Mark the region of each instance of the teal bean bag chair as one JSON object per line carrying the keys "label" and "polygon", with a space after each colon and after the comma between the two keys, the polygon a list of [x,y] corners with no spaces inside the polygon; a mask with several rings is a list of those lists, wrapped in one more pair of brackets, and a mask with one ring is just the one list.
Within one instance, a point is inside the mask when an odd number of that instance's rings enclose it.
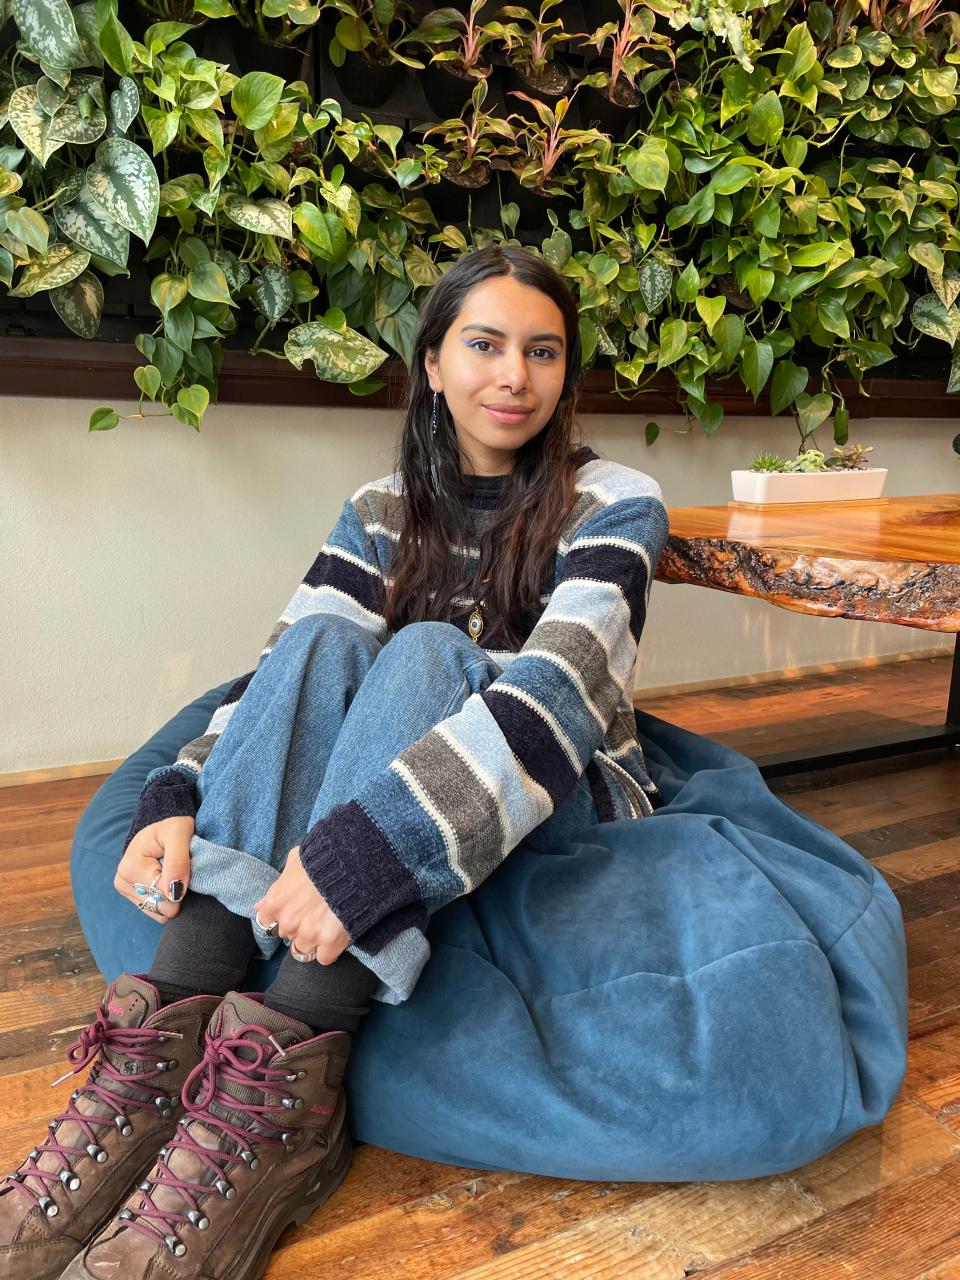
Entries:
{"label": "teal bean bag chair", "polygon": [[[845,842],[773,795],[752,762],[730,748],[638,711],[638,736],[666,804],[646,819],[594,825],[548,853],[519,846],[475,892],[444,907],[430,921],[431,958],[409,1000],[397,1006],[376,1002],[357,1036],[347,1076],[351,1130],[357,1140],[443,1163],[592,1180],[732,1180],[781,1173],[817,1158],[886,1115],[903,1084],[907,1052],[907,965],[900,905],[879,872]],[[111,888],[114,872],[145,776],[202,731],[232,681],[210,691],[177,714],[100,786],[77,826],[71,860],[74,896],[83,929],[104,979],[149,969],[160,930]],[[283,952],[254,963],[248,987],[265,988]]]}

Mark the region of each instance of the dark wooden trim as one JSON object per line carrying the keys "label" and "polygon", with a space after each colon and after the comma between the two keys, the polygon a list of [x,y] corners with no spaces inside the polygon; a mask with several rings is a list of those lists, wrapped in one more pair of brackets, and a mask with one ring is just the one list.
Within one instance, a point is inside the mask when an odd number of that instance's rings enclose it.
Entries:
{"label": "dark wooden trim", "polygon": [[[0,340],[0,394],[14,396],[33,395],[93,398],[104,404],[138,398],[132,372],[143,360],[131,343],[2,336]],[[309,366],[299,372],[287,363],[266,355],[251,356],[247,351],[225,349],[218,402],[228,404],[301,405],[397,408],[402,396],[406,370],[398,359],[389,360],[377,374],[387,383],[381,392],[358,398],[344,386],[320,381]],[[948,396],[941,380],[874,378],[864,381],[868,396],[860,395],[852,380],[837,380],[848,399],[851,417],[960,418],[960,397]],[[675,396],[676,385],[670,374],[658,374],[642,394],[624,395],[614,394],[612,370],[594,369],[586,372],[579,403],[581,413],[629,414],[644,417],[681,412]],[[756,402],[734,378],[708,388],[711,398],[722,402],[728,415],[767,416],[771,412],[766,394]]]}

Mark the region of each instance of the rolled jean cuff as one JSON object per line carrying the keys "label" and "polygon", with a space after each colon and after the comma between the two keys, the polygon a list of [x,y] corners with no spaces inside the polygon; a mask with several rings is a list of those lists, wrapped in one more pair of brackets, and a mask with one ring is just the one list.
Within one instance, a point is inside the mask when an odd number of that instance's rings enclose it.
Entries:
{"label": "rolled jean cuff", "polygon": [[[281,874],[276,868],[254,855],[210,841],[194,834],[190,843],[191,867],[190,890],[216,898],[231,912],[248,918],[260,953],[265,958],[272,956],[281,944],[280,939],[268,934],[256,924],[251,904],[261,899]],[[423,969],[431,955],[430,943],[419,928],[405,928],[374,954],[355,943],[346,948],[381,980],[373,998],[383,1003],[398,1004],[409,998]]]}
{"label": "rolled jean cuff", "polygon": [[272,956],[281,944],[279,939],[268,934],[255,923],[252,905],[266,894],[281,873],[270,864],[251,854],[215,843],[194,834],[190,842],[191,867],[189,889],[215,898],[236,915],[248,918],[261,955],[265,958]]}

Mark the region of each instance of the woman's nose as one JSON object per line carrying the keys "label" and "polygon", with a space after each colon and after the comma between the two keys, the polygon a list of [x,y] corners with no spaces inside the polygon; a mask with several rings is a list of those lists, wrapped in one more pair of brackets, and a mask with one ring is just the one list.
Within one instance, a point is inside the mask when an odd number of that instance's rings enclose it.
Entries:
{"label": "woman's nose", "polygon": [[502,385],[508,388],[514,394],[518,394],[525,389],[527,381],[527,368],[526,361],[523,351],[511,352],[506,353],[502,374]]}

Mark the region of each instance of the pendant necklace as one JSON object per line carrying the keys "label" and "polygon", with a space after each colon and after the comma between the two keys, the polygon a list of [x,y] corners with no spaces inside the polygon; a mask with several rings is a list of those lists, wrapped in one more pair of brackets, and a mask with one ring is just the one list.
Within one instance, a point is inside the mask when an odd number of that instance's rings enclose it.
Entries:
{"label": "pendant necklace", "polygon": [[[484,629],[484,620],[481,611],[482,605],[479,598],[475,600],[474,607],[469,617],[467,625],[467,633],[478,643]],[[487,585],[490,581],[490,575],[483,579],[481,585]]]}

